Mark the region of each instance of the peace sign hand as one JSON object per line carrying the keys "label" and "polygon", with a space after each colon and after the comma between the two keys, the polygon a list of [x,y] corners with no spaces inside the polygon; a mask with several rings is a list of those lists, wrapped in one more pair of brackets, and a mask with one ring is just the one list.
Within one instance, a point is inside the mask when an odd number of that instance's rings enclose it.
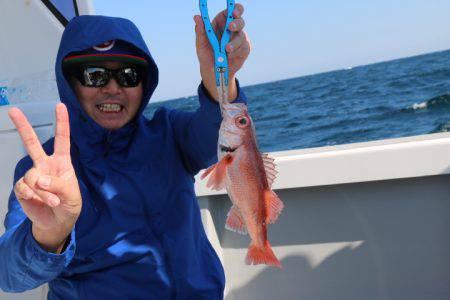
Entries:
{"label": "peace sign hand", "polygon": [[19,133],[23,143],[34,164],[32,168],[15,184],[14,191],[23,210],[32,223],[32,234],[42,248],[50,252],[59,253],[72,230],[81,211],[82,201],[77,178],[71,162],[70,151],[70,129],[67,109],[64,104],[57,104],[56,109],[56,125],[54,145],[54,153],[50,156],[46,155],[32,127],[23,113],[17,108],[13,108],[9,111],[9,115]]}

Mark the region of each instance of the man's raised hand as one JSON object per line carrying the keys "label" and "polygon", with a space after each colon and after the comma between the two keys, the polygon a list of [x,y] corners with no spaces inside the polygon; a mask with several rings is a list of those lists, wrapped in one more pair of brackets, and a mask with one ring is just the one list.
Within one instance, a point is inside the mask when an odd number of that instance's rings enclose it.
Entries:
{"label": "man's raised hand", "polygon": [[67,109],[64,104],[57,104],[56,109],[56,125],[54,145],[54,152],[50,157],[45,153],[32,127],[23,113],[17,108],[13,108],[9,111],[9,115],[17,129],[24,145],[33,162],[33,167],[21,178],[17,182],[14,187],[15,194],[25,213],[32,223],[33,236],[44,249],[51,252],[59,252],[70,234],[81,211],[82,201],[77,178],[71,162],[70,151],[70,129]]}
{"label": "man's raised hand", "polygon": [[[234,100],[237,95],[237,87],[235,83],[235,74],[240,70],[247,59],[251,51],[251,42],[247,34],[244,30],[245,22],[242,16],[244,12],[244,5],[236,3],[233,13],[234,20],[229,25],[228,29],[232,32],[230,41],[226,46],[226,51],[228,56],[229,70],[229,92],[230,100]],[[196,49],[200,67],[200,71],[203,83],[211,95],[217,100],[218,94],[216,87],[214,64],[214,54],[206,33],[202,18],[199,14],[194,16],[196,37]],[[220,42],[222,34],[224,32],[227,19],[227,10],[224,10],[217,14],[211,23]]]}

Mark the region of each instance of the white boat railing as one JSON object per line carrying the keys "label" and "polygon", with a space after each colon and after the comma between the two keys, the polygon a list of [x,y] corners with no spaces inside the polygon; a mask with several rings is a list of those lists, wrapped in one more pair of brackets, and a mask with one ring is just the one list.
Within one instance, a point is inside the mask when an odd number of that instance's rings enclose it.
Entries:
{"label": "white boat railing", "polygon": [[[398,179],[446,174],[450,174],[450,132],[416,136],[334,146],[276,152],[270,154],[275,160],[279,173],[273,184],[273,190],[351,183]],[[196,178],[196,193],[200,196],[216,195],[225,193],[225,191],[214,191],[206,188],[206,180],[200,180],[201,173]]]}
{"label": "white boat railing", "polygon": [[244,261],[250,238],[225,230],[224,225],[231,203],[224,191],[214,192],[207,189],[204,181],[197,180],[196,188],[200,203],[205,229],[224,266],[227,280],[226,300],[251,299],[449,299],[450,259],[447,254],[450,244],[449,228],[450,196],[450,132],[421,136],[356,144],[272,153],[280,171],[273,188],[286,205],[277,222],[269,227],[269,240],[283,267],[282,271],[264,266],[245,266]]}

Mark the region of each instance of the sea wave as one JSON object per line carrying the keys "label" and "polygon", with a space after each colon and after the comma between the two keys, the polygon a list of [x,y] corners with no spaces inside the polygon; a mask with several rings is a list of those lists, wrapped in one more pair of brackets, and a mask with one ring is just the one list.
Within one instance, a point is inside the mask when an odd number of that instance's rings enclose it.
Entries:
{"label": "sea wave", "polygon": [[440,124],[436,126],[436,128],[432,131],[429,133],[435,133],[446,132],[450,132],[450,121],[448,121],[446,122],[440,123]]}
{"label": "sea wave", "polygon": [[437,96],[423,102],[418,103],[414,103],[413,105],[409,107],[410,109],[417,110],[433,108],[450,107],[450,94],[446,94],[438,96]]}
{"label": "sea wave", "polygon": [[[253,119],[262,151],[274,151],[358,142],[450,131],[450,54],[450,50],[443,52],[357,67],[350,70],[342,70],[257,85],[242,88],[248,99],[249,111]],[[197,96],[162,103],[150,104],[145,111],[146,116],[150,117],[157,106],[163,105],[168,108],[192,111],[199,106]]]}

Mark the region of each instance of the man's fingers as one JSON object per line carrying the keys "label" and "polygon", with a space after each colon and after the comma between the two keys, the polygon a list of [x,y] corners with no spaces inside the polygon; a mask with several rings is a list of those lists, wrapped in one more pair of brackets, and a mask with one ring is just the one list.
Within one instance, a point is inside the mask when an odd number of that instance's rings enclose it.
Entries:
{"label": "man's fingers", "polygon": [[241,47],[229,54],[228,53],[228,58],[231,59],[237,58],[241,59],[245,59],[249,56],[250,50],[250,45],[247,43],[243,43]]}
{"label": "man's fingers", "polygon": [[28,207],[28,211],[32,207],[41,207],[47,205],[51,207],[56,206],[52,204],[50,206],[49,202],[55,200],[50,200],[44,201],[29,185],[24,182],[24,178],[20,178],[16,183],[14,187],[14,191],[17,199],[21,204],[26,213]]}
{"label": "man's fingers", "polygon": [[234,48],[232,52],[229,52],[228,57],[230,59],[237,58],[237,57],[246,59],[249,55],[251,51],[251,44],[249,39],[248,38],[247,34],[243,31],[242,30],[243,37],[242,42],[239,47],[240,48],[235,49]]}
{"label": "man's fingers", "polygon": [[31,168],[25,175],[23,178],[24,183],[30,188],[31,188],[34,194],[38,196],[44,202],[51,207],[54,207],[59,205],[61,201],[60,200],[58,196],[54,194],[40,188],[37,184],[37,183],[39,179],[42,175],[40,174],[36,168]]}
{"label": "man's fingers", "polygon": [[245,22],[244,19],[236,19],[229,24],[229,28],[228,29],[232,32],[238,32],[242,31],[245,26]]}
{"label": "man's fingers", "polygon": [[[216,23],[216,21],[218,25],[220,25],[224,26],[227,20],[228,14],[228,9],[225,9],[218,14],[213,21],[213,23]],[[237,3],[233,11],[232,15],[234,19],[240,19],[242,16],[244,12],[244,8],[242,4]]]}
{"label": "man's fingers", "polygon": [[48,175],[40,175],[37,181],[37,186],[43,190],[47,191],[63,198],[72,198],[70,194],[73,189],[68,186],[69,182],[73,182],[70,177],[77,177],[73,169],[64,174],[60,177],[56,177]]}
{"label": "man's fingers", "polygon": [[27,151],[34,163],[36,165],[45,159],[46,155],[32,127],[29,123],[27,119],[20,109],[14,107],[9,110],[9,116],[17,129],[24,145]]}
{"label": "man's fingers", "polygon": [[[226,24],[228,15],[228,10],[226,9],[222,11],[212,20],[212,25],[216,33],[219,40],[220,40]],[[232,14],[235,20],[234,21],[230,23],[230,28],[228,28],[232,31],[237,31],[237,29],[240,24],[238,23],[233,23],[240,19],[244,11],[244,7],[240,4],[236,4]],[[236,29],[234,29],[234,25],[232,24],[236,24]]]}
{"label": "man's fingers", "polygon": [[199,15],[195,15],[194,18],[195,24],[196,41],[196,45],[197,49],[200,49],[208,46],[209,45],[209,41],[207,37],[204,25],[202,21],[202,17]]}
{"label": "man's fingers", "polygon": [[243,5],[239,3],[236,3],[235,6],[233,13],[233,17],[237,19],[237,18],[241,18],[244,12],[244,10],[245,10]]}
{"label": "man's fingers", "polygon": [[29,200],[36,196],[35,195],[34,191],[25,183],[23,177],[19,179],[14,186],[14,192],[18,200]]}
{"label": "man's fingers", "polygon": [[229,54],[240,48],[243,43],[244,43],[245,39],[245,35],[243,31],[240,31],[240,32],[234,35],[230,42],[230,43],[227,44],[226,49],[226,50]]}
{"label": "man's fingers", "polygon": [[63,155],[70,156],[70,127],[68,113],[66,106],[61,103],[56,106],[56,125],[55,136],[54,153],[57,155]]}
{"label": "man's fingers", "polygon": [[227,20],[227,10],[225,10],[216,15],[216,16],[211,23],[218,39],[220,42],[221,37],[223,33],[223,30]]}
{"label": "man's fingers", "polygon": [[60,205],[61,201],[59,197],[56,195],[40,189],[35,189],[34,191],[40,198],[44,202],[49,206],[51,207],[55,207],[59,205]]}
{"label": "man's fingers", "polygon": [[14,191],[17,199],[21,206],[25,214],[30,217],[32,215],[28,215],[33,211],[38,210],[47,205],[25,182],[24,184],[23,177],[16,182],[14,187]]}

